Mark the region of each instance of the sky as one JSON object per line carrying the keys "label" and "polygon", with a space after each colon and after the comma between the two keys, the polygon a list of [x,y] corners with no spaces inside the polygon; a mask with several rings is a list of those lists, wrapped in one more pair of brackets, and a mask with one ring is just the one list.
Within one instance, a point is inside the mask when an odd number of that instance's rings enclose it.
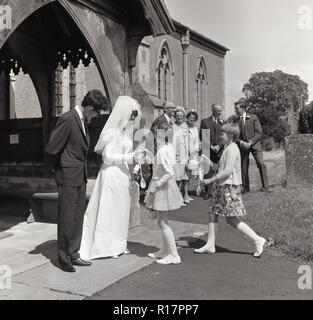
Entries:
{"label": "sky", "polygon": [[258,72],[280,70],[287,73],[298,75],[304,81],[309,84],[309,92],[310,100],[313,100],[313,0],[178,0],[164,0],[171,17],[198,32],[230,49],[226,57],[226,84],[225,101],[227,113],[232,113],[234,102],[242,96],[241,90],[252,74]]}

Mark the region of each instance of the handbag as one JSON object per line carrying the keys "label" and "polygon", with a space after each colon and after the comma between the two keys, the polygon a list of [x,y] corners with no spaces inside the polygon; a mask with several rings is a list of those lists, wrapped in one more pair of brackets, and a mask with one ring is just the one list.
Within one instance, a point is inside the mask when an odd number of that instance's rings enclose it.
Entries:
{"label": "handbag", "polygon": [[[212,195],[218,188],[218,185],[216,181],[215,180],[212,184],[212,190],[211,188],[212,192],[211,190]],[[220,165],[218,164],[215,170],[214,171],[213,175],[211,176],[214,177],[216,176]]]}
{"label": "handbag", "polygon": [[[201,192],[201,182],[203,182],[204,178],[204,176],[203,171],[204,173],[203,166],[203,161],[200,162],[199,175],[199,182],[197,190],[197,196],[198,194],[198,189],[200,185],[200,191],[199,195]],[[211,190],[212,194],[217,190],[218,186],[217,182],[215,180],[212,184],[212,188]],[[220,165],[218,164],[213,173],[212,177],[214,177],[216,176]],[[211,159],[210,161],[212,162]],[[200,174],[201,172],[201,176]]]}

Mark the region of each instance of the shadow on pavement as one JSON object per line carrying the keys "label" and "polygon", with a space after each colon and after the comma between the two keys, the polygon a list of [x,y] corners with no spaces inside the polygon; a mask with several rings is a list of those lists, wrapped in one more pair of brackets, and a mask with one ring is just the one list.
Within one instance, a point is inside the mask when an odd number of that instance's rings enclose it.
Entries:
{"label": "shadow on pavement", "polygon": [[37,246],[36,247],[36,248],[28,252],[30,254],[40,254],[48,259],[54,266],[58,267],[57,254],[57,241],[55,240],[49,240],[51,241],[47,241]]}
{"label": "shadow on pavement", "polygon": [[21,218],[12,216],[6,214],[2,214],[0,211],[0,240],[7,238],[14,235],[14,233],[9,231],[10,229],[19,224],[25,222],[23,221],[26,221]]}
{"label": "shadow on pavement", "polygon": [[0,232],[3,232],[10,229],[15,226],[26,221],[22,219],[22,218],[10,216],[3,214],[0,213]]}
{"label": "shadow on pavement", "polygon": [[128,244],[128,249],[130,250],[131,254],[137,255],[139,257],[147,257],[148,253],[153,253],[159,250],[159,248],[154,246],[149,246],[142,243],[137,242],[133,242],[129,241]]}
{"label": "shadow on pavement", "polygon": [[[180,247],[185,248],[191,248],[196,249],[200,248],[206,244],[207,243],[203,240],[198,238],[190,237],[180,237],[178,240],[178,241],[182,241],[187,243],[187,245],[180,245]],[[216,246],[216,253],[223,253],[236,254],[247,255],[251,255],[251,253],[250,252],[246,252],[230,250],[226,248],[218,246]]]}
{"label": "shadow on pavement", "polygon": [[[29,254],[40,254],[47,258],[54,266],[58,267],[57,254],[57,241],[55,240],[50,240],[39,245],[35,248],[33,250],[29,251]],[[142,243],[136,242],[130,242],[132,241],[128,242],[128,250],[129,248],[131,254],[140,257],[147,257],[148,253],[152,252],[156,252],[160,249],[154,246],[149,246]],[[97,260],[112,259],[110,258],[99,258]]]}

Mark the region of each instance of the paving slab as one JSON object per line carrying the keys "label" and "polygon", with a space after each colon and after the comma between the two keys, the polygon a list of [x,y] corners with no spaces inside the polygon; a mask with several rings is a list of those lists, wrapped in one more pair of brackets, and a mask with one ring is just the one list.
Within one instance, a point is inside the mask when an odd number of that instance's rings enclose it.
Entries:
{"label": "paving slab", "polygon": [[44,288],[25,285],[26,284],[12,283],[12,290],[0,290],[0,300],[81,300],[85,297],[82,296],[69,294],[69,293],[55,291],[50,289]]}
{"label": "paving slab", "polygon": [[[11,292],[6,293],[2,290],[1,294],[3,299],[37,299],[42,297],[46,299],[80,299],[90,296],[129,275],[153,263],[152,259],[148,258],[146,254],[159,250],[161,242],[159,229],[155,220],[146,226],[142,226],[129,231],[129,248],[132,254],[121,256],[118,260],[112,259],[103,259],[95,260],[92,266],[87,268],[77,267],[77,273],[71,274],[62,272],[57,266],[57,249],[56,236],[57,228],[55,224],[36,223],[30,224],[23,222],[18,223],[0,234],[4,235],[0,241],[0,263],[11,267],[13,274],[13,287]],[[192,234],[205,234],[206,226],[180,222],[172,222],[172,226],[178,240]]]}

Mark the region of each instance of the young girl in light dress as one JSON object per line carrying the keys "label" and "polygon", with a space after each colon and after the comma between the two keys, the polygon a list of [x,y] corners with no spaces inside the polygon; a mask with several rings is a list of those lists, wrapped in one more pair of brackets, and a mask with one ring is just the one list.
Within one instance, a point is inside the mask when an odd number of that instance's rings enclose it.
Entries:
{"label": "young girl in light dress", "polygon": [[239,149],[235,141],[237,141],[239,136],[239,127],[235,124],[227,124],[222,127],[222,132],[220,138],[225,146],[223,153],[217,168],[213,164],[209,159],[204,157],[204,160],[208,162],[212,169],[217,171],[216,175],[209,179],[205,179],[204,182],[207,185],[213,183],[217,184],[212,191],[212,196],[209,201],[209,213],[208,240],[205,246],[194,251],[196,254],[211,253],[215,253],[215,243],[218,225],[218,217],[222,216],[226,217],[226,222],[231,226],[236,229],[249,238],[254,242],[256,249],[253,257],[260,257],[266,244],[266,240],[257,234],[245,223],[239,220],[239,217],[247,215],[241,196],[242,179],[241,172],[241,158]]}
{"label": "young girl in light dress", "polygon": [[147,208],[158,211],[158,224],[160,228],[163,242],[161,250],[155,253],[149,253],[149,257],[157,259],[157,263],[166,265],[169,264],[177,264],[181,263],[181,259],[177,251],[175,237],[171,228],[168,223],[168,211],[176,210],[183,206],[184,201],[175,179],[174,165],[176,161],[175,156],[175,151],[172,144],[173,136],[173,130],[169,125],[165,124],[160,131],[158,129],[157,140],[157,144],[158,150],[153,167],[153,176],[146,194],[145,201]]}

